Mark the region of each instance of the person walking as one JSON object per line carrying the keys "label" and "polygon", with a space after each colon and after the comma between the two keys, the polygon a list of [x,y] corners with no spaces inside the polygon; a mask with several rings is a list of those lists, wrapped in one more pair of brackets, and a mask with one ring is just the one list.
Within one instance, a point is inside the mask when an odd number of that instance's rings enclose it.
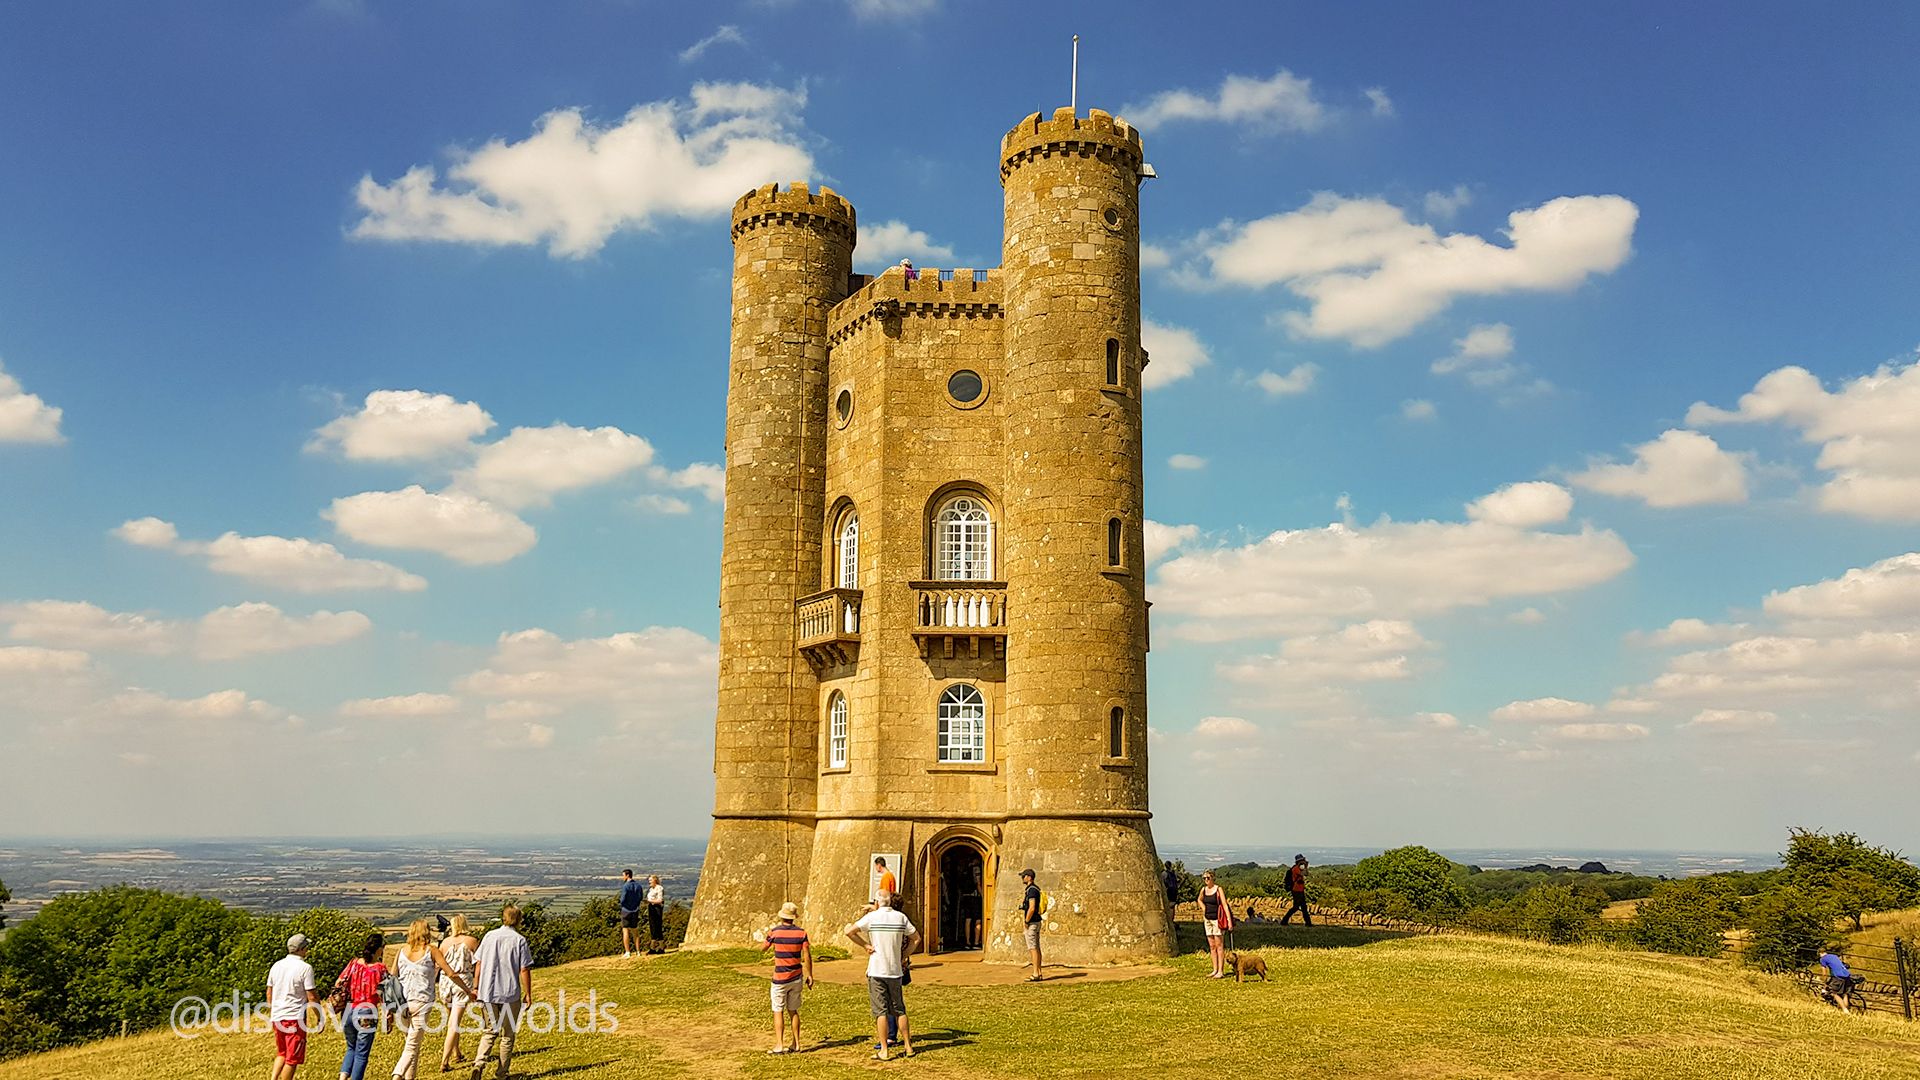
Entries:
{"label": "person walking", "polygon": [[637,936],[641,909],[645,902],[646,888],[635,880],[633,869],[622,870],[623,882],[618,894],[618,901],[623,948],[623,957],[629,958],[633,955],[635,940]]}
{"label": "person walking", "polygon": [[650,937],[649,951],[653,953],[664,953],[665,947],[663,922],[664,918],[665,891],[658,875],[650,875],[646,895],[648,926]]}
{"label": "person walking", "polygon": [[432,943],[430,922],[422,917],[411,924],[406,943],[396,955],[395,969],[401,988],[405,1029],[404,1048],[393,1070],[394,1080],[416,1080],[418,1063],[436,998],[435,992],[439,974],[444,970],[455,983],[460,992],[471,998],[473,988],[448,960],[439,946]]}
{"label": "person walking", "polygon": [[1044,917],[1041,892],[1036,883],[1036,872],[1029,867],[1019,874],[1024,887],[1022,907],[1024,941],[1029,951],[1033,972],[1028,978],[1029,983],[1041,981],[1043,963],[1041,943],[1041,935]]}
{"label": "person walking", "polygon": [[[771,1001],[776,1042],[770,1054],[799,1052],[802,992],[813,987],[813,970],[809,936],[805,930],[797,926],[798,908],[793,902],[785,902],[779,913],[779,921],[765,933],[761,951],[773,950],[774,968],[771,984]],[[792,1029],[791,1042],[786,1033],[787,1021],[790,1016]]]}
{"label": "person walking", "polygon": [[885,1061],[890,1058],[889,1017],[897,1017],[899,1038],[906,1056],[912,1056],[913,1050],[903,991],[904,959],[918,944],[920,937],[917,929],[904,913],[890,906],[891,896],[882,896],[876,908],[842,929],[848,940],[869,954],[867,971],[870,1009],[875,1021],[876,1040],[879,1045],[874,1058]]}
{"label": "person walking", "polygon": [[1164,861],[1163,866],[1162,882],[1168,907],[1170,928],[1175,922],[1175,918],[1181,881],[1181,875],[1175,870],[1171,861]]}
{"label": "person walking", "polygon": [[447,1021],[440,1071],[445,1072],[465,1062],[460,1043],[461,1026],[474,999],[473,990],[475,978],[474,960],[479,941],[471,932],[468,916],[457,913],[452,920],[449,934],[441,943],[441,952],[455,978],[442,981],[439,986],[440,997],[447,1010]]}
{"label": "person walking", "polygon": [[389,971],[381,961],[385,947],[384,935],[377,931],[366,936],[360,955],[350,961],[338,976],[348,986],[347,1003],[341,1026],[346,1039],[346,1052],[338,1074],[343,1080],[363,1080],[370,1057],[375,1035],[379,1028],[384,986]]}
{"label": "person walking", "polygon": [[476,953],[475,999],[481,1004],[483,1032],[475,1055],[472,1079],[482,1078],[490,1051],[498,1044],[499,1064],[496,1077],[509,1077],[517,1029],[523,1008],[532,995],[531,971],[532,957],[529,943],[517,930],[522,918],[518,906],[508,905],[502,910],[502,925],[488,932],[481,940]]}
{"label": "person walking", "polygon": [[1223,934],[1232,928],[1232,914],[1223,889],[1216,884],[1213,872],[1209,870],[1203,873],[1203,885],[1200,891],[1204,931],[1211,956],[1213,970],[1209,978],[1220,979],[1226,977],[1224,970],[1225,963]]}
{"label": "person walking", "polygon": [[269,1080],[292,1080],[297,1070],[305,1061],[308,1035],[310,1028],[309,1007],[320,1001],[315,991],[315,972],[305,958],[309,945],[306,935],[296,933],[287,940],[287,954],[271,966],[267,976],[268,998],[270,1005],[269,1019],[274,1032],[276,1051]]}
{"label": "person walking", "polygon": [[1311,914],[1307,906],[1307,883],[1308,861],[1303,854],[1297,854],[1293,864],[1288,870],[1286,876],[1286,883],[1292,898],[1292,905],[1280,921],[1284,925],[1288,923],[1296,911],[1301,915],[1305,926],[1311,927]]}

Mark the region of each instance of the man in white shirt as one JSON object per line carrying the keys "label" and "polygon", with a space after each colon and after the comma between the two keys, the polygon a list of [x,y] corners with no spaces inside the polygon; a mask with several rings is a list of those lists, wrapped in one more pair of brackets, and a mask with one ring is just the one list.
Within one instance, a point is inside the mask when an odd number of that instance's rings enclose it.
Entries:
{"label": "man in white shirt", "polygon": [[516,929],[522,918],[517,906],[509,905],[503,909],[501,926],[489,931],[482,939],[476,953],[475,995],[482,1008],[483,1033],[477,1050],[472,1076],[473,1080],[481,1080],[490,1051],[498,1039],[499,1047],[498,1078],[509,1076],[517,1029],[525,1003],[532,998],[531,975],[532,959],[529,943]]}
{"label": "man in white shirt", "polygon": [[267,979],[271,1026],[275,1034],[276,1052],[269,1080],[292,1080],[298,1067],[305,1062],[308,1027],[308,1006],[317,1003],[314,970],[304,958],[308,948],[308,939],[302,934],[295,934],[287,941],[287,955],[270,967]]}
{"label": "man in white shirt", "polygon": [[893,896],[883,893],[877,898],[879,906],[843,929],[850,942],[869,953],[868,976],[870,1008],[875,1021],[878,1060],[889,1059],[888,1016],[897,1017],[899,1034],[904,1054],[911,1057],[913,1051],[903,994],[903,957],[913,951],[920,939],[917,929],[902,911],[890,906]]}

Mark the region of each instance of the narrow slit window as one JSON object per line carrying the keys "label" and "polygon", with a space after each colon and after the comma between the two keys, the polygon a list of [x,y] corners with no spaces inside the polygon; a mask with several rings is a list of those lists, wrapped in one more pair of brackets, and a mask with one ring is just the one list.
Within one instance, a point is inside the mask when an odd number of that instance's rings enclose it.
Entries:
{"label": "narrow slit window", "polygon": [[1108,521],[1107,532],[1107,550],[1108,566],[1116,568],[1123,566],[1123,528],[1121,519],[1113,518]]}
{"label": "narrow slit window", "polygon": [[1117,339],[1109,338],[1106,343],[1106,381],[1109,386],[1121,386],[1120,367],[1120,346]]}
{"label": "narrow slit window", "polygon": [[1110,711],[1109,726],[1109,740],[1108,755],[1113,758],[1121,758],[1125,756],[1124,725],[1124,708],[1115,705]]}

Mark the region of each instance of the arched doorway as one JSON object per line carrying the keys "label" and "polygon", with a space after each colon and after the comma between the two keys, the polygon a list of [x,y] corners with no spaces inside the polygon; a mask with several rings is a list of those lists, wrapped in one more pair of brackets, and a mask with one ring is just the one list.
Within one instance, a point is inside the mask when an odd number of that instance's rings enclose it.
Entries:
{"label": "arched doorway", "polygon": [[988,864],[985,844],[972,836],[960,835],[947,840],[936,847],[929,861],[931,872],[931,919],[930,952],[947,953],[980,950],[988,938],[991,903],[992,872]]}

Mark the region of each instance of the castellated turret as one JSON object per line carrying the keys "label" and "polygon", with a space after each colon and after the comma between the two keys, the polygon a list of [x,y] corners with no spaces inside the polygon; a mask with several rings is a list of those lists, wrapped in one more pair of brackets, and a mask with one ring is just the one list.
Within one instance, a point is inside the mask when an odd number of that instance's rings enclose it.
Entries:
{"label": "castellated turret", "polygon": [[874,278],[850,275],[854,211],[833,192],[763,187],[736,203],[734,293],[723,561],[715,823],[688,939],[692,945],[739,944],[791,899],[819,932],[856,918],[876,887],[875,857],[884,858],[932,952],[983,950],[989,960],[1024,961],[1018,872],[1032,866],[1052,900],[1043,941],[1052,963],[1122,962],[1163,957],[1173,946],[1148,823],[1141,427],[1138,192],[1143,170],[1139,135],[1121,119],[1062,110],[1025,119],[1001,141],[1005,228],[1002,270],[891,267]]}

